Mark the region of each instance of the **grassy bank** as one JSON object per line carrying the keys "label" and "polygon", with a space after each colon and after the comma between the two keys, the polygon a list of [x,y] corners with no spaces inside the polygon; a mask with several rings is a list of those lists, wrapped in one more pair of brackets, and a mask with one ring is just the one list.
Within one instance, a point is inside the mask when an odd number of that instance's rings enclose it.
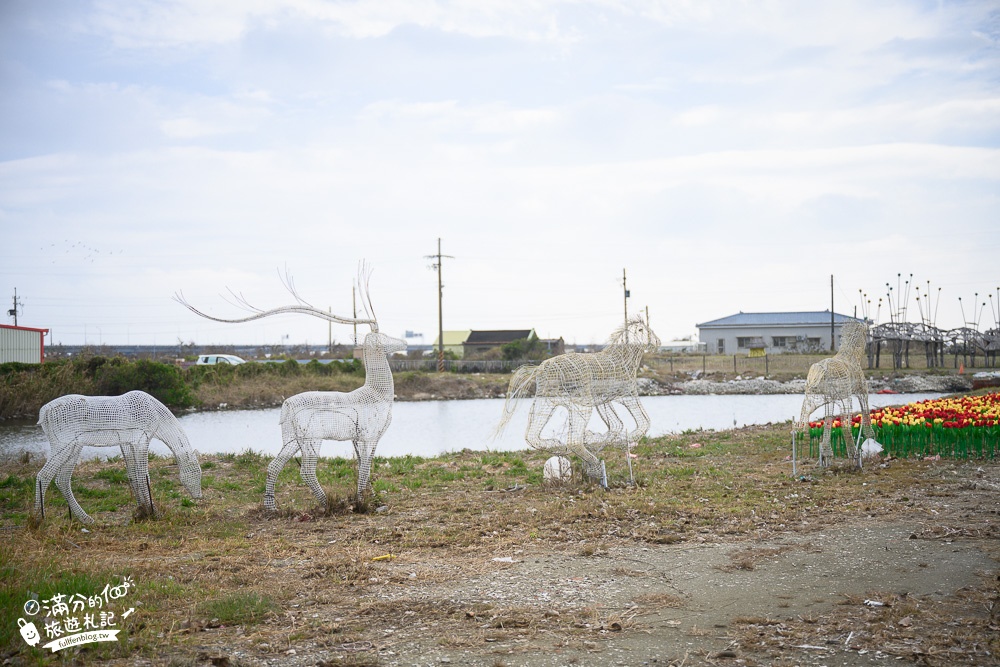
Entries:
{"label": "grassy bank", "polygon": [[[197,409],[273,407],[280,405],[285,398],[306,391],[350,391],[364,384],[365,376],[361,362],[321,364],[317,360],[303,365],[293,360],[270,363],[249,363],[237,366],[193,366],[186,369],[147,360],[95,356],[68,360],[60,360],[39,365],[14,363],[0,364],[0,419],[17,418],[35,419],[42,405],[65,394],[104,395],[119,395],[130,390],[145,390],[173,410]],[[508,375],[446,374],[407,371],[394,374],[397,396],[406,399],[439,398],[479,398],[503,395]]]}
{"label": "grassy bank", "polygon": [[[759,538],[782,531],[813,530],[859,517],[880,518],[913,511],[920,498],[948,496],[962,480],[955,466],[996,466],[991,462],[946,464],[907,459],[860,473],[839,467],[798,481],[790,477],[788,424],[721,432],[694,432],[640,443],[634,465],[638,486],[630,486],[622,452],[606,451],[612,489],[605,491],[577,479],[554,488],[542,485],[543,452],[464,452],[428,459],[417,457],[378,459],[372,473],[376,496],[366,513],[355,513],[348,499],[356,481],[352,460],[321,459],[318,476],[334,503],[319,509],[291,463],[282,473],[276,492],[281,511],[274,516],[259,509],[268,459],[253,453],[202,457],[204,498],[194,502],[184,495],[173,460],[153,458],[149,467],[157,519],[133,522],[132,501],[121,460],[82,462],[73,477],[76,497],[97,522],[86,529],[69,519],[65,502],[54,487],[48,491],[46,517],[40,526],[30,527],[36,464],[6,464],[0,471],[1,539],[0,656],[29,664],[63,660],[148,659],[157,664],[229,664],[286,656],[298,646],[328,646],[344,655],[340,664],[379,665],[375,648],[382,630],[418,617],[454,646],[531,634],[603,642],[596,628],[627,627],[628,615],[612,610],[549,614],[511,604],[470,610],[445,603],[419,603],[421,586],[438,585],[479,572],[494,559],[549,549],[598,558],[613,544],[681,544]],[[135,582],[125,597],[107,607],[119,615],[120,641],[67,649],[54,656],[24,645],[14,623],[29,596],[45,601],[57,593],[88,596],[125,581]],[[988,615],[968,621],[1000,650]],[[413,591],[410,603],[388,604],[380,594],[386,591]],[[639,600],[633,615],[663,599]],[[735,568],[754,568],[750,552]],[[499,618],[484,632],[479,621]]]}
{"label": "grassy bank", "polygon": [[[193,366],[186,368],[145,360],[132,360],[121,357],[90,356],[52,361],[39,365],[12,363],[0,364],[0,419],[16,418],[35,419],[40,407],[52,399],[71,393],[90,395],[119,395],[133,389],[146,391],[175,411],[191,409],[279,407],[285,398],[306,391],[350,391],[364,384],[365,375],[362,364],[357,360],[324,364],[316,360],[303,364],[291,360],[230,366]],[[646,356],[640,375],[663,384],[683,382],[694,377],[722,381],[740,377],[765,377],[781,381],[804,377],[811,363],[820,359],[823,355],[780,355],[770,359],[737,357],[739,373],[733,368],[733,357],[688,355],[662,356]],[[401,400],[494,398],[505,396],[510,374],[437,372],[408,370],[394,373],[396,396]],[[891,372],[893,377],[912,375],[955,376],[955,371],[939,368]],[[871,379],[884,379],[889,377],[884,370],[868,370]]]}

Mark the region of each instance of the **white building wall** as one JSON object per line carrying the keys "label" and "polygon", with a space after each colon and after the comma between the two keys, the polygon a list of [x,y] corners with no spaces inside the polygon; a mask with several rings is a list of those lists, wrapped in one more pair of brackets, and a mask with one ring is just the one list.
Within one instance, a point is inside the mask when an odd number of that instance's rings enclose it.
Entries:
{"label": "white building wall", "polygon": [[[821,325],[773,326],[752,326],[705,328],[700,329],[699,334],[700,341],[705,344],[708,354],[719,354],[718,341],[722,338],[724,346],[723,354],[746,354],[749,348],[738,346],[738,338],[763,337],[767,354],[779,354],[785,352],[804,351],[805,341],[798,343],[798,349],[787,347],[775,347],[774,342],[775,337],[813,339],[819,339],[818,347],[820,351],[830,351],[830,324]],[[835,336],[839,344],[841,324],[835,324]]]}
{"label": "white building wall", "polygon": [[12,362],[33,363],[42,363],[42,333],[38,331],[5,327],[0,327],[0,363]]}

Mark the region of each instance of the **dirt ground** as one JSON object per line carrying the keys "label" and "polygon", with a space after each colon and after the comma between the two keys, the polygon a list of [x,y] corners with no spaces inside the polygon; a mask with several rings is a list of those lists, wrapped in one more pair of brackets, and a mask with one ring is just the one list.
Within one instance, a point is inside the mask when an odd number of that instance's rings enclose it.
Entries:
{"label": "dirt ground", "polygon": [[[345,630],[361,619],[344,617],[344,599],[326,599],[306,585],[282,622],[287,628],[247,637],[205,627],[199,632],[200,660],[217,665],[473,665],[478,666],[647,665],[683,667],[694,665],[997,665],[1000,632],[1000,543],[1000,463],[943,464],[939,472],[950,483],[905,498],[905,508],[890,515],[844,520],[818,516],[794,525],[768,525],[759,539],[705,530],[695,539],[669,545],[610,539],[596,546],[538,545],[490,555],[475,549],[464,559],[449,549],[443,559],[428,551],[384,560],[359,590],[356,608],[368,630],[360,635]],[[285,641],[280,637],[305,624],[325,630],[307,641]],[[336,532],[316,525],[315,539],[336,543]],[[316,564],[290,560],[283,565],[308,575]],[[260,530],[283,532],[286,521],[271,521]],[[383,517],[391,532],[392,514]]]}

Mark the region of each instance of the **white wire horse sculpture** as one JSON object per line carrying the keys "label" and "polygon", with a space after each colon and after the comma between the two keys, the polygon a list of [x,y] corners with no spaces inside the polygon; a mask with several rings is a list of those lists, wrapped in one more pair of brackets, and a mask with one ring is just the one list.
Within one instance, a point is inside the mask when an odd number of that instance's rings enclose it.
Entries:
{"label": "white wire horse sculpture", "polygon": [[362,293],[362,303],[368,317],[362,319],[341,317],[313,307],[299,297],[290,280],[286,278],[286,287],[299,303],[263,311],[250,306],[242,297],[238,297],[240,304],[255,311],[254,315],[239,319],[224,319],[210,316],[194,308],[179,295],[174,298],[196,314],[215,321],[238,323],[286,313],[304,314],[343,324],[368,324],[372,330],[364,338],[362,350],[366,378],[362,386],[350,392],[309,391],[292,396],[284,401],[280,414],[282,448],[268,466],[263,505],[266,510],[278,510],[275,495],[275,484],[282,469],[296,452],[301,452],[301,477],[322,507],[326,505],[327,497],[317,479],[316,470],[322,440],[352,441],[358,468],[357,492],[360,499],[369,489],[372,462],[377,444],[391,423],[394,394],[394,383],[387,355],[406,350],[406,342],[380,333],[367,288],[367,277],[359,276]]}
{"label": "white wire horse sculpture", "polygon": [[[835,416],[839,416],[849,458],[861,467],[862,453],[859,443],[864,437],[875,440],[875,433],[870,421],[867,384],[862,367],[867,342],[868,326],[859,320],[843,324],[840,348],[834,356],[811,365],[806,381],[805,395],[796,431],[807,429],[811,413],[820,407],[824,408],[824,428],[820,447],[819,466],[829,466],[833,454],[830,444],[832,425]],[[855,396],[860,404],[861,416],[861,426],[858,442],[855,442],[852,431],[853,400]]]}
{"label": "white wire horse sculpture", "polygon": [[131,391],[118,397],[71,395],[62,396],[41,407],[38,421],[51,445],[51,455],[36,477],[35,512],[44,519],[44,499],[47,488],[53,479],[66,500],[72,516],[83,523],[93,523],[92,519],[76,501],[71,488],[71,479],[83,446],[120,446],[126,466],[128,479],[140,509],[151,515],[155,515],[148,472],[148,453],[150,441],[155,438],[163,442],[173,453],[178,463],[181,481],[192,497],[201,498],[201,481],[202,473],[198,459],[176,417],[157,399],[143,391]]}
{"label": "white wire horse sculpture", "polygon": [[[644,354],[656,350],[660,341],[641,317],[633,317],[611,334],[605,349],[595,353],[569,353],[553,357],[536,366],[521,366],[510,380],[501,420],[496,429],[497,435],[503,431],[518,406],[513,400],[523,397],[534,383],[535,397],[531,407],[525,438],[532,447],[557,453],[571,453],[580,457],[587,477],[606,486],[607,482],[602,463],[598,456],[607,445],[615,444],[624,447],[628,456],[632,444],[647,433],[650,423],[648,415],[638,399],[637,372]],[[543,437],[543,430],[559,407],[567,411],[566,442],[554,437]],[[637,426],[629,432],[612,403],[618,403],[628,411]],[[606,432],[595,432],[586,428],[595,409],[607,428]]]}

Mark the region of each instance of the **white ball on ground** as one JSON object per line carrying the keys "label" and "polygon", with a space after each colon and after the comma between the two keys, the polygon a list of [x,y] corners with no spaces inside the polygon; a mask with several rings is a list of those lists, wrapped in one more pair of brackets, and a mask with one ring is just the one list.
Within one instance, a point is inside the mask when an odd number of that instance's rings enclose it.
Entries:
{"label": "white ball on ground", "polygon": [[545,482],[552,482],[565,481],[571,479],[572,475],[572,467],[569,459],[561,456],[553,456],[546,461],[543,468],[543,478]]}
{"label": "white ball on ground", "polygon": [[872,438],[867,438],[862,444],[861,450],[863,458],[873,458],[879,455],[883,450],[883,446]]}

